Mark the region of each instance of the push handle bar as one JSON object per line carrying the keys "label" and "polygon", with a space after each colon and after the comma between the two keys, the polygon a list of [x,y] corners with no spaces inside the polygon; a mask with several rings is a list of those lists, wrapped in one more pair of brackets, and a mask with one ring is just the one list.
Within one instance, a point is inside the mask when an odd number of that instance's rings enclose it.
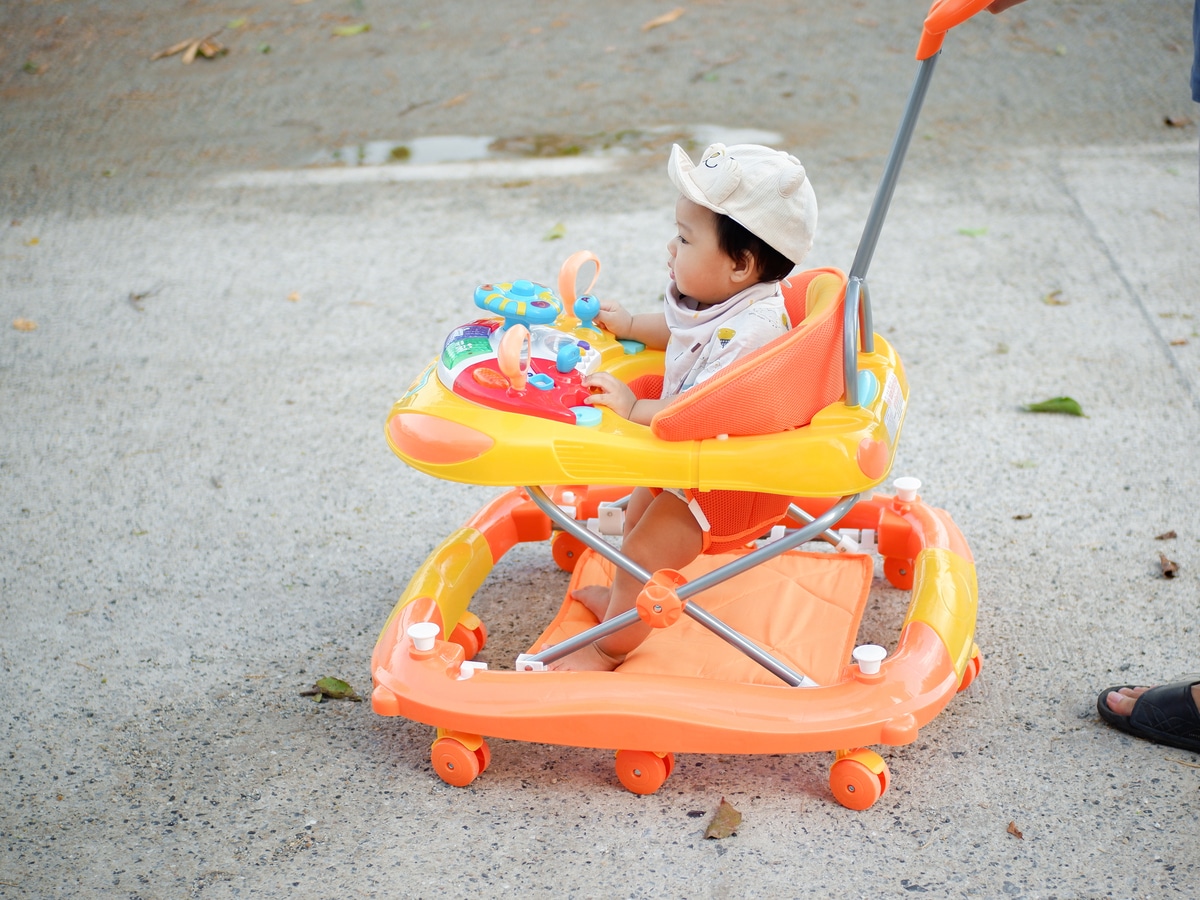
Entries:
{"label": "push handle bar", "polygon": [[916,55],[917,60],[924,60],[936,54],[941,48],[944,37],[947,32],[989,6],[992,0],[934,0],[929,13],[925,20],[923,31]]}

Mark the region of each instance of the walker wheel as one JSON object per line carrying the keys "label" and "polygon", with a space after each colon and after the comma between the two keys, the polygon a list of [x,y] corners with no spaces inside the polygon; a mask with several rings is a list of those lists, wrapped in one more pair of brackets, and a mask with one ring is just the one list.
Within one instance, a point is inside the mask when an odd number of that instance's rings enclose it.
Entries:
{"label": "walker wheel", "polygon": [[569,573],[574,571],[576,565],[585,548],[584,544],[577,538],[567,532],[559,531],[551,538],[551,549],[554,560],[561,569]]}
{"label": "walker wheel", "polygon": [[490,753],[484,742],[478,750],[471,750],[455,738],[443,737],[434,742],[431,751],[431,760],[434,770],[445,783],[458,787],[466,787],[474,781],[490,761]]}
{"label": "walker wheel", "polygon": [[491,753],[490,748],[486,741],[481,741],[480,746],[474,752],[479,762],[479,770],[481,775],[489,767],[491,759]]}
{"label": "walker wheel", "polygon": [[835,798],[845,807],[856,810],[866,810],[882,796],[890,784],[890,772],[884,760],[875,751],[856,749],[836,760],[830,770],[830,786]]}
{"label": "walker wheel", "polygon": [[641,795],[649,795],[657,791],[670,775],[674,767],[673,753],[660,754],[648,751],[632,750],[619,750],[616,755],[616,773],[621,784],[631,792]]}
{"label": "walker wheel", "polygon": [[460,645],[464,651],[464,658],[468,660],[474,659],[486,644],[488,635],[486,627],[478,617],[467,611],[456,625],[449,636],[449,640]]}
{"label": "walker wheel", "polygon": [[963,672],[961,680],[957,690],[961,692],[967,689],[979,675],[982,667],[982,654],[977,644],[973,644],[971,655]]}
{"label": "walker wheel", "polygon": [[914,579],[914,566],[912,560],[887,557],[884,561],[883,570],[887,581],[896,588],[904,590],[911,590]]}

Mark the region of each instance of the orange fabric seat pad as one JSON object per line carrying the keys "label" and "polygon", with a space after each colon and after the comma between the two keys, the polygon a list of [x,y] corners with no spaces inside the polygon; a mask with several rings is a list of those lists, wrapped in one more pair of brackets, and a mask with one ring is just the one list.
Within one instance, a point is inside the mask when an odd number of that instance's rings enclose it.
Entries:
{"label": "orange fabric seat pad", "polygon": [[[790,551],[695,596],[695,601],[704,609],[789,666],[825,686],[839,680],[853,648],[873,575],[873,561],[868,555]],[[783,681],[685,614],[674,625],[656,630],[627,657],[617,672],[685,676],[752,684],[780,685]],[[589,549],[579,558],[560,612],[529,652],[566,639],[596,624],[596,618],[570,594],[583,586],[611,584],[613,564]],[[737,557],[736,553],[702,555],[682,571],[690,581]]]}

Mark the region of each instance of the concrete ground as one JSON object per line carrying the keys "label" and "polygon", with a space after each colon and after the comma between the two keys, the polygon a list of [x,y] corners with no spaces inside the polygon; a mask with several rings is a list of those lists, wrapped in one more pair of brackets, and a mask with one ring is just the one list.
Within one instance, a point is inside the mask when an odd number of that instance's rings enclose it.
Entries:
{"label": "concrete ground", "polygon": [[[1193,897],[1200,882],[1200,756],[1133,740],[1105,726],[1094,712],[1098,689],[1199,671],[1200,281],[1196,108],[1187,93],[1188,0],[1033,1],[1000,17],[981,16],[950,35],[871,273],[877,325],[903,356],[913,392],[894,474],[915,474],[971,541],[979,572],[982,675],[908,746],[878,748],[892,767],[892,789],[866,813],[841,808],[827,792],[828,757],[682,757],[660,793],[638,798],[616,784],[609,752],[492,741],[492,767],[468,789],[446,787],[429,768],[429,727],[374,715],[367,704],[300,697],[319,676],[339,676],[366,695],[373,641],[408,578],[433,547],[497,491],[437,481],[407,469],[385,446],[383,417],[452,327],[470,316],[475,283],[512,277],[550,278],[568,252],[587,247],[606,263],[600,289],[648,310],[661,287],[673,196],[663,169],[670,139],[716,127],[765,130],[807,162],[821,202],[821,231],[809,264],[849,266],[910,81],[922,1],[691,3],[673,22],[645,29],[672,4],[345,2],[174,3],[44,0],[0,8],[0,609],[0,897],[770,897]],[[566,584],[544,547],[519,547],[500,562],[473,604],[493,634],[483,657],[503,667],[538,634]],[[385,152],[440,134],[500,138],[483,166],[309,165],[346,147]],[[877,580],[860,637],[894,647],[908,598]],[[189,64],[151,53],[217,30],[228,55]],[[736,837],[706,841],[702,832],[723,796],[745,816]],[[1030,414],[1023,405],[1064,394],[1079,400],[1087,417]]]}

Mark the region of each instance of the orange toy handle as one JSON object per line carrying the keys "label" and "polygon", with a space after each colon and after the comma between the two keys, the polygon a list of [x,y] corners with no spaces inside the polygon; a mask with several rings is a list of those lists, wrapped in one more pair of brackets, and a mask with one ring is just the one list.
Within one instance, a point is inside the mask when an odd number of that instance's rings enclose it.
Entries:
{"label": "orange toy handle", "polygon": [[945,34],[952,29],[986,8],[994,0],[934,0],[929,13],[925,20],[923,31],[916,55],[917,60],[924,60],[936,54],[941,48]]}
{"label": "orange toy handle", "polygon": [[597,256],[589,251],[578,251],[566,259],[561,266],[558,278],[559,293],[564,305],[564,310],[567,315],[574,315],[574,304],[577,297],[576,286],[579,271],[585,265],[590,262],[595,264],[595,272],[590,283],[583,293],[590,293],[598,279],[600,271],[600,262]]}
{"label": "orange toy handle", "polygon": [[527,379],[526,369],[522,367],[522,350],[531,343],[530,333],[524,325],[516,324],[509,327],[500,341],[497,350],[497,361],[502,374],[508,379],[512,390],[525,391]]}

